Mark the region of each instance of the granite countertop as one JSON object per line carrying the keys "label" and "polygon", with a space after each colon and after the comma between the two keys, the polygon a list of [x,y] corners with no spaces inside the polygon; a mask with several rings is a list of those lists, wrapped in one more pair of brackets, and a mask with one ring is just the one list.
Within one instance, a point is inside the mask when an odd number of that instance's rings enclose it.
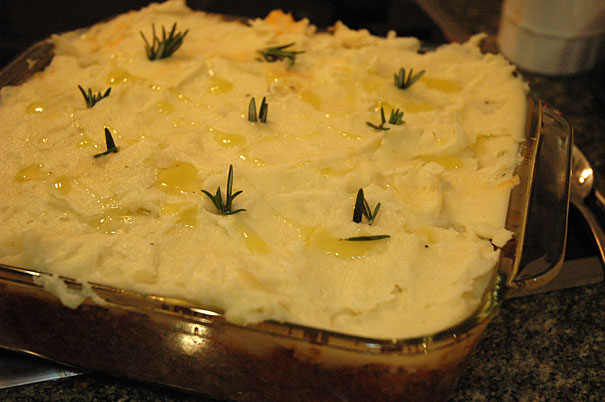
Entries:
{"label": "granite countertop", "polygon": [[[600,401],[605,384],[605,322],[603,314],[605,310],[604,285],[598,284],[505,301],[499,314],[490,325],[460,379],[451,401]],[[539,97],[560,109],[575,128],[575,141],[591,161],[597,174],[605,178],[605,106],[603,102],[603,81],[595,71],[571,77],[545,77],[533,74],[523,74],[532,89]],[[16,401],[83,401],[106,400],[129,401],[208,401],[212,399],[160,387],[94,373],[51,382],[47,382],[0,390],[0,400],[7,402]],[[482,31],[492,34],[496,32],[501,1],[438,1],[438,3],[470,33]],[[570,255],[577,251],[576,246],[585,240],[574,239],[578,232],[586,230],[577,216],[571,215],[570,225],[576,228],[570,235]]]}

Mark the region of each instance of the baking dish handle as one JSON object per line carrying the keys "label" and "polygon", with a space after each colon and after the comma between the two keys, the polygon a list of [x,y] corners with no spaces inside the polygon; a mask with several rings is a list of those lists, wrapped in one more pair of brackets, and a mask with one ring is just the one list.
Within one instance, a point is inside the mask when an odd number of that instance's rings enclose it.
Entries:
{"label": "baking dish handle", "polygon": [[529,134],[524,148],[524,158],[517,171],[523,184],[513,190],[506,227],[514,233],[513,239],[502,249],[500,272],[505,278],[505,284],[510,290],[520,288],[533,289],[545,285],[558,274],[562,266],[565,254],[571,175],[571,158],[573,143],[573,130],[569,122],[555,109],[542,101],[529,97],[527,129]]}

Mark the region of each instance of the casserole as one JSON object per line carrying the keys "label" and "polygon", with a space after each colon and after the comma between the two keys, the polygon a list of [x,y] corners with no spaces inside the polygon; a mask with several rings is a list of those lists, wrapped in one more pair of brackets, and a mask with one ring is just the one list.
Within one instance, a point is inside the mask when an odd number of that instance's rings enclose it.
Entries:
{"label": "casserole", "polygon": [[[247,326],[236,325],[226,321],[220,312],[157,295],[151,296],[97,284],[83,284],[76,278],[59,278],[73,291],[93,290],[95,302],[88,300],[77,309],[70,310],[39,286],[40,279],[51,274],[3,265],[0,282],[1,345],[6,348],[32,352],[66,363],[238,400],[391,400],[443,400],[454,386],[460,366],[473,348],[499,305],[505,286],[536,286],[556,273],[562,257],[565,235],[571,132],[566,122],[551,108],[530,98],[523,161],[517,171],[522,183],[513,190],[506,227],[515,234],[501,254],[500,267],[501,278],[494,272],[478,309],[460,324],[424,337],[388,340],[359,337],[297,325],[268,322]],[[17,67],[30,64],[40,50],[49,60],[48,43],[41,43],[11,65],[0,81],[16,83],[34,70]],[[550,222],[557,216],[555,230],[549,230],[550,238],[543,239],[540,234],[544,217]],[[44,63],[35,61],[34,68],[42,68]]]}

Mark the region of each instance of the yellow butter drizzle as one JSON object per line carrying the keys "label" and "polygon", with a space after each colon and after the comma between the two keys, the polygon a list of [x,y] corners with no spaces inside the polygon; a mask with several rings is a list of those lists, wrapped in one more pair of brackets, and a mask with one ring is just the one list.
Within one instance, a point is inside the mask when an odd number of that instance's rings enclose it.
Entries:
{"label": "yellow butter drizzle", "polygon": [[341,169],[336,169],[332,167],[326,167],[319,170],[319,173],[324,176],[329,177],[343,177],[347,174],[353,170],[353,168]]}
{"label": "yellow butter drizzle", "polygon": [[254,164],[258,166],[267,166],[268,164],[267,162],[259,158],[250,155],[244,152],[245,153],[240,154],[239,157],[240,159]]}
{"label": "yellow butter drizzle", "polygon": [[193,228],[197,227],[197,209],[195,206],[191,206],[182,210],[176,222],[177,225],[183,227]]}
{"label": "yellow butter drizzle", "polygon": [[316,93],[309,89],[304,89],[298,95],[300,99],[312,106],[317,110],[321,110],[321,99]]}
{"label": "yellow butter drizzle", "polygon": [[199,125],[200,123],[194,120],[189,120],[181,117],[177,117],[173,123],[173,127],[178,128],[194,127]]}
{"label": "yellow butter drizzle", "polygon": [[[391,102],[385,101],[379,101],[372,105],[369,110],[375,112],[380,112],[381,106],[384,110],[386,117],[388,117],[391,111],[398,108],[405,113],[415,113],[427,111],[431,111],[435,109],[434,105],[427,102],[421,102],[410,100],[405,97],[403,97],[397,101],[397,107],[394,107]],[[405,121],[405,114],[404,119]]]}
{"label": "yellow butter drizzle", "polygon": [[450,93],[459,92],[462,88],[456,81],[423,75],[419,81],[423,82],[428,88],[439,90],[443,92]]}
{"label": "yellow butter drizzle", "polygon": [[187,97],[182,93],[181,93],[179,89],[174,87],[170,87],[169,89],[168,87],[168,92],[172,95],[177,98],[181,101],[185,103],[196,103],[191,100],[191,99]]}
{"label": "yellow butter drizzle", "polygon": [[67,195],[71,190],[72,186],[72,178],[71,178],[67,176],[59,176],[54,179],[53,184],[53,188],[59,193],[63,195]]}
{"label": "yellow butter drizzle", "polygon": [[173,105],[167,100],[162,100],[156,103],[157,112],[161,113],[166,114],[171,114],[175,109]]}
{"label": "yellow butter drizzle", "polygon": [[226,132],[212,128],[208,130],[213,133],[213,139],[219,144],[225,147],[230,148],[236,146],[240,146],[245,145],[247,141],[245,136],[239,134]]}
{"label": "yellow butter drizzle", "polygon": [[46,107],[46,102],[42,101],[37,101],[29,104],[26,108],[25,113],[30,114],[35,114],[44,112],[44,111]]}
{"label": "yellow butter drizzle", "polygon": [[[406,113],[416,113],[420,112],[431,111],[435,109],[435,105],[425,102],[420,102],[404,99],[400,103],[400,108]],[[404,118],[405,120],[405,115]]]}
{"label": "yellow butter drizzle", "polygon": [[229,81],[225,79],[215,76],[210,77],[210,84],[207,90],[207,92],[213,95],[220,95],[225,94],[229,92],[233,89],[234,85]]}
{"label": "yellow butter drizzle", "polygon": [[125,224],[129,223],[132,219],[132,215],[123,211],[118,208],[110,208],[99,214],[93,216],[87,221],[88,225],[101,232],[107,234],[113,234],[124,227]]}
{"label": "yellow butter drizzle", "polygon": [[464,165],[463,161],[457,157],[450,155],[444,156],[419,156],[419,159],[425,162],[431,162],[436,163],[442,166],[447,170],[457,169]]}
{"label": "yellow butter drizzle", "polygon": [[112,85],[116,85],[125,83],[131,81],[140,80],[143,78],[135,76],[131,74],[126,70],[122,68],[115,68],[110,71],[106,78],[106,83]]}
{"label": "yellow butter drizzle", "polygon": [[178,161],[166,168],[158,169],[155,185],[161,190],[169,194],[178,195],[194,191],[200,189],[200,182],[197,175],[197,169],[192,164],[184,162]]}
{"label": "yellow butter drizzle", "polygon": [[130,225],[134,223],[135,219],[136,218],[150,215],[150,211],[143,208],[140,208],[135,211],[127,210],[119,207],[113,206],[111,207],[104,207],[103,212],[102,212],[91,217],[85,222],[90,226],[103,233],[108,234],[113,234],[120,230],[126,229]]}
{"label": "yellow butter drizzle", "polygon": [[271,249],[269,245],[254,231],[242,223],[238,221],[235,222],[235,227],[241,236],[248,250],[257,255],[265,254],[269,253]]}
{"label": "yellow butter drizzle", "polygon": [[176,225],[182,227],[193,228],[197,227],[197,206],[185,203],[164,203],[161,207],[162,213],[168,213],[177,216]]}
{"label": "yellow butter drizzle", "polygon": [[45,173],[42,169],[43,165],[41,164],[35,163],[27,165],[23,168],[16,174],[15,179],[18,182],[23,182],[42,178]]}

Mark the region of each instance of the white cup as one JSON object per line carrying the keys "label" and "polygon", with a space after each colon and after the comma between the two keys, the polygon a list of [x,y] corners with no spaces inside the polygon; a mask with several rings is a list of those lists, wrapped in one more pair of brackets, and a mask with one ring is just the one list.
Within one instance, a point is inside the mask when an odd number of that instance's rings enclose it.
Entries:
{"label": "white cup", "polygon": [[505,0],[503,4],[497,41],[501,52],[523,70],[551,75],[565,75],[578,73],[590,70],[597,63],[605,59],[605,0]]}

